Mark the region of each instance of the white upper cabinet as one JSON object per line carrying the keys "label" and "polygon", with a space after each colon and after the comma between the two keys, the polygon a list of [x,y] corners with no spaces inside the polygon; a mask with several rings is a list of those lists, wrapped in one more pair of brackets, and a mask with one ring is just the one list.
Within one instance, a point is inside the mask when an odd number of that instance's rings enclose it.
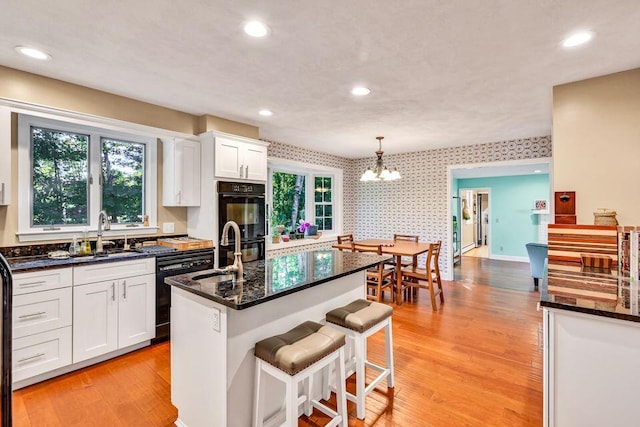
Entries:
{"label": "white upper cabinet", "polygon": [[200,196],[201,150],[199,141],[191,140],[163,139],[163,206],[200,206]]}
{"label": "white upper cabinet", "polygon": [[267,181],[267,144],[259,141],[253,141],[246,139],[237,139],[215,135],[214,172],[217,178],[226,178],[257,181]]}
{"label": "white upper cabinet", "polygon": [[0,157],[0,205],[9,205],[11,202],[11,157],[11,112],[8,107],[0,106],[0,152],[3,153]]}

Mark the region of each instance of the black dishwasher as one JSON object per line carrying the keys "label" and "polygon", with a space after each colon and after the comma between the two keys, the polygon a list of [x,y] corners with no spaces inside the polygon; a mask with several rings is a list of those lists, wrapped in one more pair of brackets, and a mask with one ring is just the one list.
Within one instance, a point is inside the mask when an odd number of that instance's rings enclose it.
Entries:
{"label": "black dishwasher", "polygon": [[170,248],[162,247],[172,252],[156,252],[156,337],[152,340],[152,344],[169,339],[170,331],[170,319],[171,291],[170,286],[163,282],[166,277],[184,274],[203,270],[212,269],[214,266],[214,252],[212,248],[183,251],[176,251]]}

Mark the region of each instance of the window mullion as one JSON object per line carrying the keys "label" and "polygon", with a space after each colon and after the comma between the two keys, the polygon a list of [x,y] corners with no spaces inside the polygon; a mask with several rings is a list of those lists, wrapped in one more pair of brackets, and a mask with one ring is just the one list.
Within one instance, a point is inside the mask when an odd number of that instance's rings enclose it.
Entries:
{"label": "window mullion", "polygon": [[90,155],[90,177],[89,194],[89,208],[88,210],[90,229],[97,230],[98,224],[98,215],[101,209],[102,203],[101,199],[102,195],[101,176],[101,136],[97,133],[91,133],[90,140],[89,157]]}

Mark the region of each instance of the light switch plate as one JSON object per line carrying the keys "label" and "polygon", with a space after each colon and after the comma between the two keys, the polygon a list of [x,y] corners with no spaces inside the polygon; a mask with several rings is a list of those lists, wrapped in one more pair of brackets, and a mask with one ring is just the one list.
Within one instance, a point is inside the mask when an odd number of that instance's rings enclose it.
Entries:
{"label": "light switch plate", "polygon": [[220,317],[221,313],[219,308],[213,308],[212,311],[212,327],[214,331],[220,332]]}
{"label": "light switch plate", "polygon": [[173,233],[175,229],[174,223],[172,222],[166,222],[164,223],[163,224],[163,233]]}

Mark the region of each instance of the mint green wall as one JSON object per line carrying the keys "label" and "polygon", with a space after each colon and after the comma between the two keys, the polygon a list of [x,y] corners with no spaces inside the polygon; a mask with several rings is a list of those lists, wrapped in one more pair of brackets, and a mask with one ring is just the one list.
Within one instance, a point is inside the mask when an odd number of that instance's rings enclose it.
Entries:
{"label": "mint green wall", "polygon": [[550,200],[550,186],[548,173],[528,175],[484,178],[458,179],[452,187],[461,189],[490,189],[489,202],[490,209],[489,246],[492,255],[502,256],[527,257],[525,243],[538,241],[538,215],[531,214],[535,200]]}

